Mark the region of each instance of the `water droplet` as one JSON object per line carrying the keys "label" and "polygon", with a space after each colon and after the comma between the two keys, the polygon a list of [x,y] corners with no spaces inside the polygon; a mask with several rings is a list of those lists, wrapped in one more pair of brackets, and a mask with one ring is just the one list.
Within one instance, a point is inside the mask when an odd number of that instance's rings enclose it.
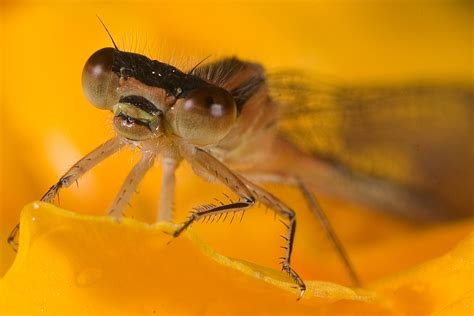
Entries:
{"label": "water droplet", "polygon": [[36,202],[33,204],[33,208],[35,209],[39,209],[40,205]]}
{"label": "water droplet", "polygon": [[86,268],[79,272],[76,277],[76,281],[77,285],[82,286],[88,286],[92,285],[98,281],[102,276],[102,270],[97,268]]}
{"label": "water droplet", "polygon": [[36,217],[32,217],[32,221],[35,222],[36,221]]}

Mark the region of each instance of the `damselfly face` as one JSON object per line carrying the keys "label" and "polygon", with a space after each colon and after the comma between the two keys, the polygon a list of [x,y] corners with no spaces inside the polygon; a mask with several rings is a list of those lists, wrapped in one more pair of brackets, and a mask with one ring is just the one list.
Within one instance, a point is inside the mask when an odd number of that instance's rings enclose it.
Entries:
{"label": "damselfly face", "polygon": [[231,129],[236,119],[236,105],[230,93],[224,89],[211,84],[191,74],[186,74],[172,66],[135,53],[123,52],[113,48],[103,48],[94,53],[87,61],[83,70],[82,81],[84,92],[89,101],[97,108],[111,110],[114,114],[113,125],[117,133],[127,139],[134,141],[147,140],[165,135],[172,135],[180,137],[190,143],[202,146],[216,143],[224,137]]}

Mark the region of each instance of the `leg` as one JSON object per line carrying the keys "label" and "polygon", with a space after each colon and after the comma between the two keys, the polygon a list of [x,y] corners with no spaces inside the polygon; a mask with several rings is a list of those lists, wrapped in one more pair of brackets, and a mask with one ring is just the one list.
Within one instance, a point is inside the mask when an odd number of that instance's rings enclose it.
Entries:
{"label": "leg", "polygon": [[297,179],[297,184],[299,188],[303,194],[310,208],[316,216],[321,224],[326,234],[327,238],[331,241],[340,257],[348,272],[352,281],[355,286],[360,286],[361,284],[356,272],[350,260],[348,255],[339,239],[338,238],[327,217],[321,208],[317,200],[314,196],[300,179]]}
{"label": "leg", "polygon": [[7,239],[8,244],[12,247],[12,249],[16,252],[18,248],[18,241],[16,241],[16,238],[19,232],[20,228],[20,224],[18,222],[11,231]]}
{"label": "leg", "polygon": [[188,220],[178,229],[174,232],[174,237],[178,236],[188,227],[194,222],[199,219],[205,217],[229,212],[244,211],[253,205],[256,200],[275,210],[279,214],[288,220],[288,224],[285,224],[288,230],[285,238],[287,242],[285,249],[285,255],[283,258],[282,267],[296,283],[300,291],[300,295],[298,299],[304,294],[306,287],[302,279],[291,267],[291,257],[296,226],[295,212],[271,194],[242,177],[238,176],[216,159],[204,151],[198,149],[194,152],[185,156],[198,173],[205,171],[225,184],[241,198],[240,202],[235,202],[218,206],[210,205],[206,206],[204,210],[198,210],[192,214]]}
{"label": "leg", "polygon": [[315,196],[310,191],[304,182],[298,178],[286,176],[251,174],[247,176],[260,182],[294,185],[299,188],[305,198],[308,205],[319,221],[325,232],[327,237],[334,246],[347,270],[352,281],[355,286],[360,286],[361,283],[347,253],[342,245],[323,210],[321,208]]}
{"label": "leg", "polygon": [[287,220],[288,224],[283,223],[287,229],[287,235],[284,239],[286,240],[285,255],[282,259],[282,270],[286,271],[295,282],[300,290],[300,295],[298,300],[302,297],[306,289],[306,287],[303,281],[296,271],[292,269],[290,262],[293,248],[294,238],[296,230],[296,213],[289,207],[273,195],[262,188],[245,179],[241,178],[245,183],[245,184],[255,195],[257,200],[268,207],[272,209]]}
{"label": "leg", "polygon": [[[118,138],[112,138],[92,151],[73,165],[60,179],[57,183],[52,186],[40,200],[44,202],[51,202],[58,193],[61,188],[68,187],[77,180],[84,174],[105,159],[118,151],[125,144]],[[15,251],[17,245],[16,238],[19,231],[19,224],[17,224],[11,232],[8,238],[8,243],[13,246]]]}
{"label": "leg", "polygon": [[166,221],[171,222],[173,213],[174,194],[176,182],[175,173],[176,169],[178,166],[179,162],[172,158],[163,158],[163,175],[160,196],[159,212],[157,217],[157,221]]}
{"label": "leg", "polygon": [[118,138],[113,138],[98,147],[84,157],[76,163],[61,177],[59,181],[50,188],[40,200],[44,202],[51,202],[58,193],[61,188],[66,188],[79,179],[84,174],[90,170],[102,161],[118,151],[125,144]]}
{"label": "leg", "polygon": [[194,152],[185,152],[183,155],[191,164],[195,172],[204,178],[209,179],[214,177],[229,187],[234,193],[240,197],[240,201],[227,204],[222,204],[218,206],[211,204],[206,205],[201,209],[197,209],[183,225],[174,232],[173,236],[177,237],[188,227],[195,221],[204,217],[231,212],[242,211],[246,210],[255,203],[255,199],[251,192],[239,178],[223,164],[206,152],[197,148]]}
{"label": "leg", "polygon": [[140,161],[136,164],[132,170],[128,175],[126,179],[118,193],[110,209],[108,215],[116,219],[120,220],[123,216],[124,211],[137,187],[145,175],[148,170],[153,166],[155,158],[155,154],[151,153],[145,153],[142,157]]}
{"label": "leg", "polygon": [[215,206],[214,204],[210,204],[206,205],[203,209],[198,209],[192,213],[190,217],[186,220],[184,224],[173,233],[173,237],[177,237],[187,228],[194,222],[199,220],[199,219],[214,215],[227,213],[231,212],[244,211],[254,204],[253,203],[247,202],[233,202],[233,203],[218,205],[220,206]]}

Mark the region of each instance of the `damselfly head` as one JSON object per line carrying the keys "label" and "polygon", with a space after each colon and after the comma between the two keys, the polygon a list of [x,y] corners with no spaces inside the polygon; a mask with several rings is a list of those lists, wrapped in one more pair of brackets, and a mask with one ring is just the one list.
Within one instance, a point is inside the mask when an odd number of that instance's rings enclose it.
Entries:
{"label": "damselfly head", "polygon": [[193,144],[202,146],[216,143],[224,137],[234,125],[237,115],[237,110],[235,101],[231,94],[223,88],[214,85],[192,74],[183,72],[172,66],[135,53],[124,52],[114,48],[103,48],[94,53],[88,60],[83,68],[82,83],[84,92],[88,100],[97,108],[111,110],[115,114],[113,125],[118,134],[128,139],[137,141],[149,139],[167,133],[180,137]]}

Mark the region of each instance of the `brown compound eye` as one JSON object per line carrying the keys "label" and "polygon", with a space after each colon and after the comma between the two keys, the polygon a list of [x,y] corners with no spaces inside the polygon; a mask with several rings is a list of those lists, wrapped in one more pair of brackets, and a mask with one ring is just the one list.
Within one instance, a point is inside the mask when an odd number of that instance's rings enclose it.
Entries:
{"label": "brown compound eye", "polygon": [[119,86],[119,77],[112,71],[112,67],[114,59],[115,49],[113,48],[103,48],[94,53],[87,61],[83,69],[82,78],[82,83],[84,94],[91,103],[98,108],[103,109],[111,109],[119,100],[117,89]]}
{"label": "brown compound eye", "polygon": [[175,115],[173,125],[176,134],[186,139],[190,142],[197,145],[207,145],[215,143],[222,139],[231,129],[236,119],[237,111],[234,100],[228,91],[221,88],[209,86],[201,88],[191,91],[183,101],[178,103],[175,107]]}

